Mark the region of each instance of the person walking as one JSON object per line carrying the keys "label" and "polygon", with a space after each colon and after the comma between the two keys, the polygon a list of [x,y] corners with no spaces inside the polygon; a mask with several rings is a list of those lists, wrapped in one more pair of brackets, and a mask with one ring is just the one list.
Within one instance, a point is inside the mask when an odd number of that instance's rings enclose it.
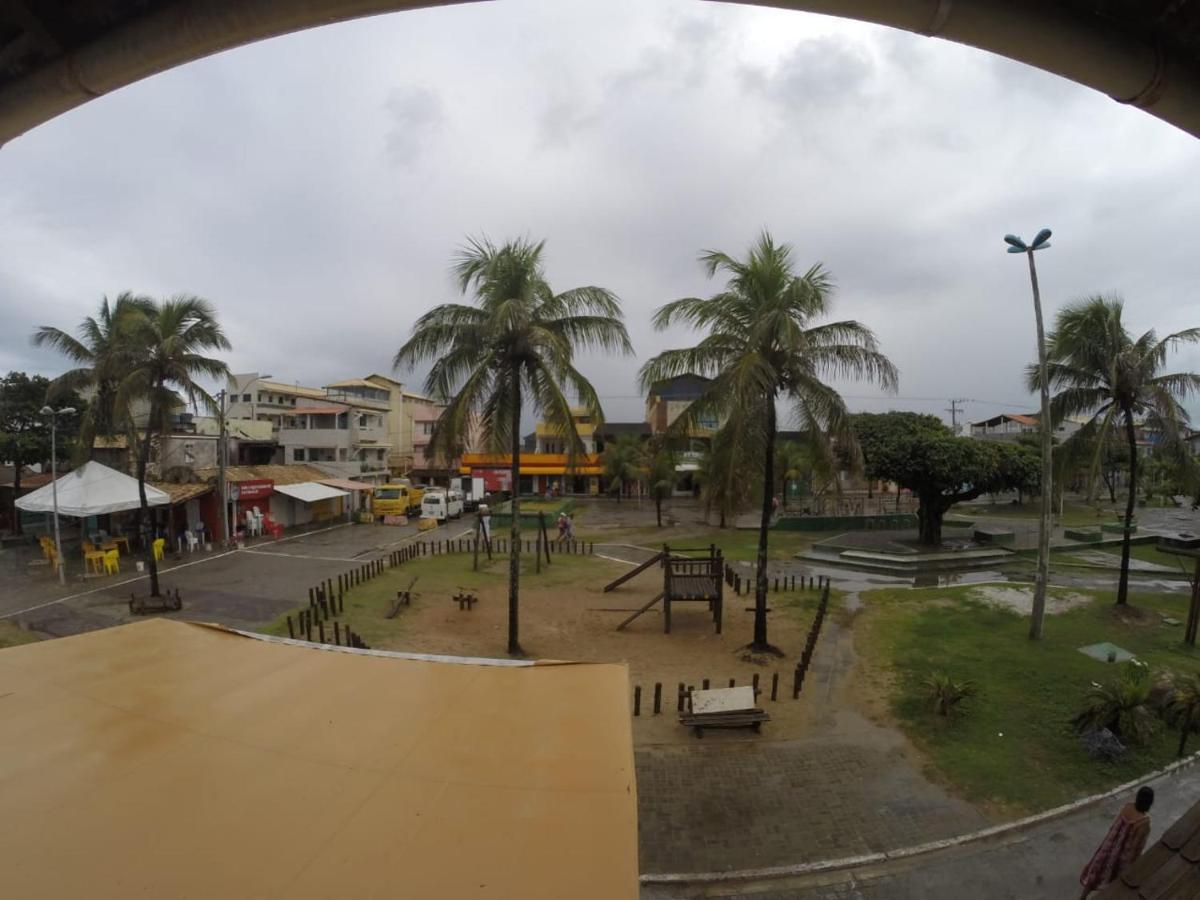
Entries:
{"label": "person walking", "polygon": [[1116,880],[1124,870],[1138,858],[1144,849],[1151,828],[1151,820],[1148,813],[1154,802],[1154,790],[1147,785],[1139,789],[1133,802],[1125,804],[1114,820],[1100,845],[1080,876],[1080,883],[1084,887],[1079,900],[1084,900],[1094,891]]}
{"label": "person walking", "polygon": [[568,524],[567,516],[565,512],[560,512],[557,521],[557,526],[558,536],[556,541],[557,545],[563,543],[566,539]]}

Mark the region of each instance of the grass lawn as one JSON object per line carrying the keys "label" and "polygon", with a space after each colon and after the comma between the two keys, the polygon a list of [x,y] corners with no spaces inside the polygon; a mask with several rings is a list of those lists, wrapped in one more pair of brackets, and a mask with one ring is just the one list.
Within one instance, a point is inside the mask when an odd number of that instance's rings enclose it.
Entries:
{"label": "grass lawn", "polygon": [[[963,518],[982,517],[1037,519],[1040,515],[1040,500],[1021,504],[1003,503],[991,504],[987,503],[963,504],[954,507],[952,514]],[[1060,517],[1056,506],[1054,513],[1054,520],[1056,524],[1068,527],[1078,527],[1109,522],[1118,521],[1118,516],[1109,509],[1102,507],[1098,508],[1084,504],[1068,504],[1064,506],[1063,513]]]}
{"label": "grass lawn", "polygon": [[[1195,568],[1195,559],[1181,557],[1176,555],[1159,551],[1156,546],[1148,544],[1135,544],[1130,547],[1131,558],[1166,566],[1177,572],[1191,574]],[[1119,569],[1121,556],[1121,547],[1096,547],[1090,552],[1101,553],[1110,558],[1112,568]],[[1059,556],[1075,559],[1073,554],[1081,551],[1078,547],[1069,552],[1051,554],[1053,558]],[[1097,565],[1091,560],[1079,558],[1078,561],[1083,564]]]}
{"label": "grass lawn", "polygon": [[[1182,626],[1163,626],[1159,612],[1186,620],[1185,595],[1133,594],[1130,601],[1143,617],[1121,617],[1109,600],[1098,600],[1047,618],[1044,639],[1036,643],[1027,640],[1027,616],[969,599],[970,587],[915,590],[885,589],[863,594],[867,607],[854,626],[860,633],[860,654],[867,659],[896,719],[913,741],[928,754],[933,772],[961,790],[972,801],[1010,815],[1044,809],[1136,777],[1173,760],[1177,736],[1166,728],[1147,747],[1133,748],[1121,763],[1108,764],[1090,759],[1068,725],[1093,680],[1103,682],[1119,675],[1118,667],[1078,653],[1078,647],[1109,640],[1131,652],[1155,669],[1200,670],[1200,653],[1182,645]],[[919,681],[935,669],[975,683],[979,690],[960,719],[949,721],[930,712]]]}
{"label": "grass lawn", "polygon": [[0,620],[0,648],[2,648],[35,642],[40,639],[37,635],[21,628],[13,622],[6,620]]}
{"label": "grass lawn", "polygon": [[[624,543],[660,549],[663,543],[680,547],[697,548],[715,544],[729,561],[755,561],[757,554],[758,531],[754,529],[738,529],[695,526],[668,526],[661,528],[652,526],[615,529],[576,527],[578,539],[598,543]],[[773,530],[769,533],[768,558],[774,560],[792,559],[797,553],[807,549],[814,543],[842,533],[842,530],[805,532]]]}

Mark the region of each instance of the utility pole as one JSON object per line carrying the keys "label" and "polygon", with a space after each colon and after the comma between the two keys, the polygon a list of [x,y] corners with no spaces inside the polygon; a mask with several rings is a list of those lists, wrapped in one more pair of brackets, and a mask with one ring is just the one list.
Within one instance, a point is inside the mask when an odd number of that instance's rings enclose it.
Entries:
{"label": "utility pole", "polygon": [[1040,426],[1042,464],[1040,484],[1041,504],[1039,521],[1038,560],[1029,636],[1034,641],[1042,638],[1049,570],[1049,553],[1052,522],[1052,436],[1053,424],[1051,420],[1045,339],[1040,293],[1034,257],[1034,252],[1049,247],[1050,229],[1044,227],[1035,237],[1034,241],[1028,245],[1016,235],[1006,235],[1004,241],[1009,244],[1008,253],[1024,253],[1027,257],[1031,281],[1036,328],[1038,357],[1038,380],[1040,384]]}
{"label": "utility pole", "polygon": [[220,546],[224,549],[228,544],[229,540],[227,516],[227,506],[226,473],[228,446],[226,423],[226,390],[222,389],[219,393],[219,407],[218,488],[220,509],[219,513],[220,525]]}
{"label": "utility pole", "polygon": [[969,398],[956,398],[948,400],[951,406],[945,410],[951,414],[951,420],[952,432],[957,436],[959,432],[957,421],[958,414],[960,411],[960,405],[968,401]]}

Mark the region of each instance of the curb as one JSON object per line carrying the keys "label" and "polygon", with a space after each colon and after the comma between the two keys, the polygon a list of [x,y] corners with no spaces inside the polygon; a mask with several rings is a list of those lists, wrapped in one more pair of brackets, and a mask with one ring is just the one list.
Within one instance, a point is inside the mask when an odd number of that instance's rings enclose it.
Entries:
{"label": "curb", "polygon": [[649,873],[638,876],[641,884],[659,884],[716,883],[792,877],[855,868],[909,858],[961,846],[996,837],[1016,834],[1126,792],[1147,782],[1166,777],[1200,762],[1200,750],[1189,756],[1101,793],[1091,795],[1028,817],[950,838],[875,853],[795,864],[719,872],[673,873]]}

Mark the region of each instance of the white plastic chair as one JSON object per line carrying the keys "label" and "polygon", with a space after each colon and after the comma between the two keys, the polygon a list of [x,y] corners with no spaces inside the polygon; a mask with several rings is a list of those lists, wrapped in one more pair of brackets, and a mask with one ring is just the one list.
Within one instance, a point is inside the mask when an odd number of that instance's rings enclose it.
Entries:
{"label": "white plastic chair", "polygon": [[184,535],[187,545],[187,549],[189,553],[195,552],[199,546],[199,540],[194,531],[189,530]]}

